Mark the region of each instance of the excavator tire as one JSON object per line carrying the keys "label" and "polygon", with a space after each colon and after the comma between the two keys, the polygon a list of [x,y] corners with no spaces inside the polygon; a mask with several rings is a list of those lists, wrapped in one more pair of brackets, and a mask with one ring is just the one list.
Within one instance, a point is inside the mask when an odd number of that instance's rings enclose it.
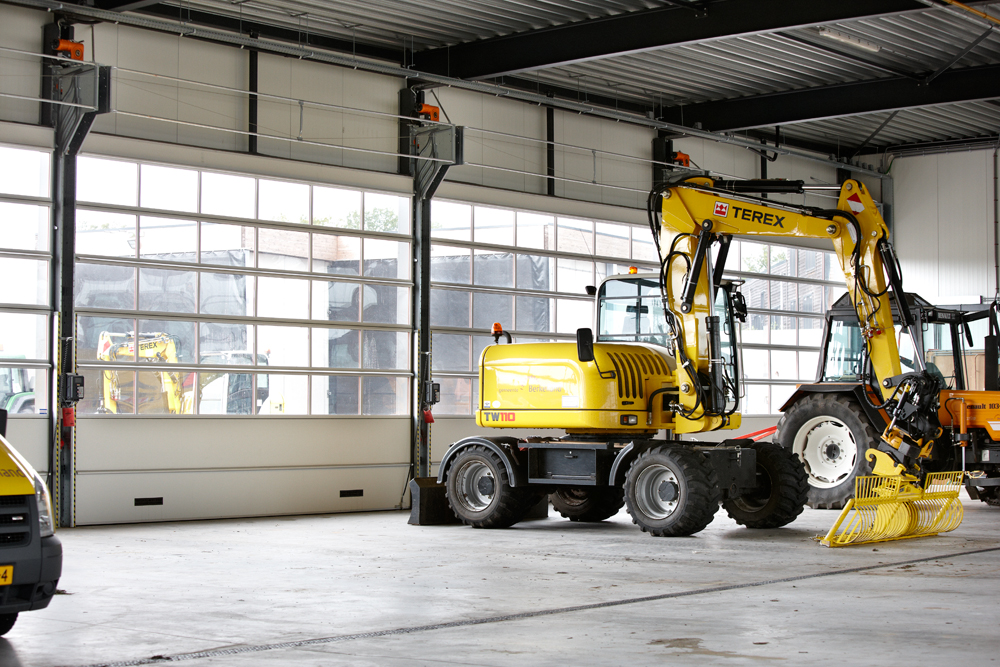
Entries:
{"label": "excavator tire", "polygon": [[703,530],[712,520],[718,509],[721,496],[716,473],[704,456],[693,450],[680,446],[658,446],[641,453],[630,466],[624,485],[626,507],[633,520],[643,531],[659,537],[688,536]]}
{"label": "excavator tire", "polygon": [[786,411],[778,423],[774,441],[793,453],[803,462],[810,486],[808,505],[815,509],[841,509],[854,494],[854,481],[857,476],[871,474],[871,466],[865,456],[867,449],[876,446],[880,438],[860,406],[853,398],[842,394],[818,393],[805,396]]}
{"label": "excavator tire", "polygon": [[455,456],[446,474],[446,497],[455,516],[464,523],[476,528],[506,528],[520,521],[542,495],[534,489],[510,486],[506,468],[497,454],[483,446],[472,446],[464,449]]}
{"label": "excavator tire", "polygon": [[550,499],[553,506],[563,517],[579,522],[599,522],[616,515],[625,503],[624,490],[620,487],[607,486],[609,487],[576,487],[559,489],[550,494]]}
{"label": "excavator tire", "polygon": [[777,528],[792,522],[804,509],[810,490],[807,474],[801,461],[790,451],[770,442],[756,442],[752,446],[756,453],[756,470],[757,488],[743,495],[723,502],[723,506],[732,519],[748,528],[759,529]]}

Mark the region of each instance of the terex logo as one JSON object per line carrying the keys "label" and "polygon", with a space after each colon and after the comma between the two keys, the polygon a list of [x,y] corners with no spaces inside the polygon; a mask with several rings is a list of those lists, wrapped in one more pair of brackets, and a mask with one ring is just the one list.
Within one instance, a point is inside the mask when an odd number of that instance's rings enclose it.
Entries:
{"label": "terex logo", "polygon": [[729,204],[724,202],[716,201],[714,209],[714,215],[721,217],[727,217],[729,212]]}
{"label": "terex logo", "polygon": [[485,412],[484,410],[483,414],[485,422],[493,421],[494,422],[514,422],[516,417],[516,412]]}

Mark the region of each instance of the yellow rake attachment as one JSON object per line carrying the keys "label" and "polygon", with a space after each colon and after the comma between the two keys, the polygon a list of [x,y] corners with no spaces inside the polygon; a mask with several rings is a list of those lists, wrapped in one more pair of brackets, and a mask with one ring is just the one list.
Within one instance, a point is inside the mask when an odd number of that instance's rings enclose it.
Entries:
{"label": "yellow rake attachment", "polygon": [[[834,547],[872,543],[934,535],[956,529],[963,520],[963,508],[958,496],[962,487],[963,475],[962,471],[927,474],[923,488],[919,486],[916,478],[902,473],[901,467],[894,467],[896,473],[889,476],[878,475],[859,477],[855,479],[855,497],[847,503],[836,522],[821,542],[825,546]],[[887,455],[869,449],[869,459],[874,452],[879,458]],[[876,465],[876,471],[885,470],[883,466]]]}

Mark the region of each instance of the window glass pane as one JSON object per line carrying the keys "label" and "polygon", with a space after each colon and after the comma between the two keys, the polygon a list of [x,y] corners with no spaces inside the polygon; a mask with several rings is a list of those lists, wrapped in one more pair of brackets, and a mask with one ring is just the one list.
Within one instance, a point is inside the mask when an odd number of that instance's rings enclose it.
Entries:
{"label": "window glass pane", "polygon": [[431,248],[431,282],[463,283],[467,284],[471,282],[471,251],[467,249],[433,244]]}
{"label": "window glass pane", "polygon": [[339,236],[324,234],[313,234],[313,263],[312,268],[313,272],[356,276],[360,275],[361,257],[361,239],[357,237]]}
{"label": "window glass pane", "polygon": [[[302,375],[281,375],[273,374],[263,375],[257,374],[258,390],[258,414],[302,415],[307,414],[308,376]],[[261,396],[261,391],[266,381],[267,393],[266,398]]]}
{"label": "window glass pane", "polygon": [[242,226],[201,222],[201,262],[215,265],[252,267],[254,263],[254,228]]}
{"label": "window glass pane", "polygon": [[760,279],[747,279],[740,290],[744,295],[748,308],[766,309],[770,309],[769,288],[769,281]]}
{"label": "window glass pane", "polygon": [[796,284],[783,281],[774,280],[770,282],[770,298],[771,308],[777,310],[797,310],[797,299]]}
{"label": "window glass pane", "polygon": [[134,400],[135,375],[133,371],[114,369],[93,369],[87,368],[79,370],[83,376],[86,389],[84,399],[77,404],[76,409],[78,414],[135,414]]}
{"label": "window glass pane", "polygon": [[781,407],[796,389],[796,385],[792,384],[788,385],[770,385],[771,401],[771,414],[779,414],[781,411]]}
{"label": "window glass pane", "polygon": [[410,247],[409,243],[368,238],[364,238],[364,276],[399,279],[408,279],[410,275],[410,265],[412,260],[410,254]]}
{"label": "window glass pane", "polygon": [[74,285],[75,303],[77,307],[84,307],[108,309],[126,309],[131,310],[135,308],[135,271],[134,267],[78,263],[76,267]]}
{"label": "window glass pane", "polygon": [[644,235],[639,233],[634,233],[632,240],[632,256],[633,260],[641,262],[649,262],[658,263],[659,259],[655,245],[653,241],[648,234]]}
{"label": "window glass pane", "polygon": [[846,280],[842,270],[841,271],[840,263],[836,256],[832,253],[824,253],[825,257],[825,280],[841,283],[844,283]]}
{"label": "window glass pane", "polygon": [[[78,316],[77,321],[77,359],[81,361],[91,361],[100,359],[106,361],[112,360],[117,353],[117,347],[118,343],[127,344],[132,342],[135,325],[135,320],[128,318],[117,318]],[[85,395],[93,392],[92,385],[86,385]]]}
{"label": "window glass pane", "polygon": [[7,359],[47,359],[49,355],[47,346],[48,332],[48,317],[44,315],[0,312],[0,358]]}
{"label": "window glass pane", "polygon": [[263,268],[297,271],[308,271],[309,265],[309,234],[305,232],[260,228],[258,232],[258,267]]}
{"label": "window glass pane", "polygon": [[743,358],[743,373],[744,377],[754,379],[767,379],[770,377],[768,361],[768,351],[764,350],[744,348],[742,356]]}
{"label": "window glass pane", "polygon": [[749,314],[746,322],[740,324],[741,332],[741,339],[743,343],[758,344],[768,344],[769,340],[769,318],[767,315],[753,314]]}
{"label": "window glass pane", "polygon": [[494,322],[500,322],[505,329],[513,328],[513,315],[514,297],[510,295],[481,293],[473,293],[473,328],[490,331]]}
{"label": "window glass pane", "polygon": [[76,254],[86,254],[122,257],[136,257],[136,216],[132,215],[93,211],[78,209],[76,215],[77,226],[76,235]]}
{"label": "window glass pane", "polygon": [[362,321],[368,323],[401,324],[410,324],[410,293],[409,288],[386,285],[365,285],[362,294]]}
{"label": "window glass pane", "polygon": [[[472,368],[477,371],[483,351],[488,345],[494,345],[495,343],[491,335],[483,336],[474,335],[472,338]],[[519,342],[515,337],[514,342]]]}
{"label": "window glass pane", "polygon": [[[50,175],[49,170],[49,153],[40,151],[19,149],[0,146],[0,192],[9,194],[44,197],[49,196]],[[79,164],[88,158],[78,158]]]}
{"label": "window glass pane", "polygon": [[434,412],[443,415],[472,415],[472,388],[473,380],[469,378],[459,378],[449,377],[438,379],[441,390],[441,401],[434,406]]}
{"label": "window glass pane", "polygon": [[826,296],[824,313],[826,309],[830,309],[837,300],[847,293],[846,287],[836,286],[838,287],[829,287],[825,288]]}
{"label": "window glass pane", "polygon": [[[254,326],[249,324],[225,323],[204,323],[199,324],[199,349],[200,363],[219,366],[237,365],[242,366],[255,366],[254,350]],[[261,365],[267,365],[266,354],[257,354],[255,361]]]}
{"label": "window glass pane", "polygon": [[48,268],[48,262],[41,260],[6,258],[0,258],[0,303],[32,305],[46,305],[49,301],[48,287],[49,283]]}
{"label": "window glass pane", "polygon": [[[361,285],[357,283],[313,281],[312,319],[322,320],[356,322],[360,321]],[[365,289],[373,289],[370,285]]]}
{"label": "window glass pane", "polygon": [[142,414],[194,414],[194,391],[195,374],[187,372],[166,372],[142,371],[136,373],[136,383],[137,413]]}
{"label": "window glass pane", "polygon": [[555,258],[541,256],[517,254],[517,288],[524,289],[550,291],[555,291]]}
{"label": "window glass pane", "polygon": [[373,370],[405,370],[409,369],[408,340],[408,334],[400,332],[366,330],[362,332],[362,368]]}
{"label": "window glass pane", "polygon": [[596,227],[596,240],[595,249],[597,255],[627,258],[629,257],[629,227],[625,225],[597,222]]}
{"label": "window glass pane", "polygon": [[322,368],[348,368],[357,369],[360,365],[360,331],[356,329],[336,329],[314,328],[312,332],[312,366]]}
{"label": "window glass pane", "polygon": [[255,413],[254,382],[254,375],[250,373],[199,372],[198,377],[198,414],[217,414],[250,415]]}
{"label": "window glass pane", "polygon": [[315,415],[358,415],[360,404],[359,398],[360,378],[356,376],[312,376],[312,408],[311,413]]}
{"label": "window glass pane", "polygon": [[367,231],[409,234],[410,198],[404,197],[366,192],[364,196],[364,229]]}
{"label": "window glass pane", "polygon": [[799,378],[797,367],[797,353],[794,351],[780,350],[771,350],[771,379],[795,380]]}
{"label": "window glass pane", "polygon": [[823,287],[817,285],[803,284],[798,284],[798,299],[797,310],[805,312],[823,313]]}
{"label": "window glass pane", "polygon": [[133,206],[137,204],[138,167],[137,163],[86,157],[79,157],[77,161],[77,200],[100,203]]}
{"label": "window glass pane", "polygon": [[791,276],[795,276],[797,266],[796,253],[796,249],[778,246],[771,246],[770,251],[770,272],[772,275]]}
{"label": "window glass pane", "polygon": [[477,206],[474,209],[474,225],[475,229],[474,240],[479,243],[514,245],[514,211]]}
{"label": "window glass pane", "polygon": [[195,336],[196,326],[194,322],[170,320],[139,320],[139,360],[149,361],[159,363],[195,363]]}
{"label": "window glass pane", "polygon": [[594,255],[593,237],[593,223],[589,221],[564,218],[558,218],[557,225],[558,251]]}
{"label": "window glass pane", "polygon": [[555,303],[553,299],[523,296],[516,296],[516,329],[520,331],[549,332],[554,330]]}
{"label": "window glass pane", "polygon": [[474,284],[482,286],[514,287],[514,268],[513,263],[514,257],[513,253],[503,253],[481,250],[476,250],[474,256]]}
{"label": "window glass pane", "polygon": [[47,400],[47,371],[39,369],[0,367],[0,406],[7,411],[9,416],[18,415],[46,414],[48,405]]}
{"label": "window glass pane", "polygon": [[593,328],[593,305],[591,301],[558,299],[557,304],[557,331],[561,333],[574,334],[578,328]]}
{"label": "window glass pane", "polygon": [[141,166],[140,191],[140,206],[146,208],[192,212],[197,212],[198,196],[198,174],[197,170],[182,169],[145,164]]}
{"label": "window glass pane", "polygon": [[262,220],[291,223],[309,224],[309,186],[304,184],[260,179],[258,183],[258,218]]}
{"label": "window glass pane", "polygon": [[460,327],[465,328],[470,327],[471,322],[470,293],[465,291],[431,289],[431,295],[430,322],[432,326]]}
{"label": "window glass pane", "polygon": [[159,269],[139,268],[138,309],[146,311],[193,313],[197,311],[195,300],[197,272]]}
{"label": "window glass pane", "polygon": [[815,352],[799,351],[799,379],[805,381],[816,381],[817,377],[817,372],[819,360],[819,351]]}
{"label": "window glass pane", "polygon": [[742,401],[742,411],[746,414],[763,415],[770,414],[770,389],[768,385],[748,385],[746,387],[746,394]]}
{"label": "window glass pane", "polygon": [[272,318],[300,318],[305,319],[309,317],[309,280],[260,276],[257,279],[257,317]]}
{"label": "window glass pane", "polygon": [[313,225],[361,230],[361,212],[362,194],[358,191],[313,186]]}
{"label": "window glass pane", "polygon": [[555,250],[555,221],[553,216],[519,211],[516,215],[517,235],[517,246],[546,250]]}
{"label": "window glass pane", "polygon": [[[13,249],[45,251],[49,249],[50,230],[49,207],[23,204],[5,203],[0,202],[0,247]],[[79,212],[77,216],[79,230]],[[77,252],[82,252],[78,247]]]}
{"label": "window glass pane", "polygon": [[796,318],[788,317],[779,317],[771,316],[771,326],[770,343],[773,345],[797,345],[796,337],[797,331],[796,322]]}
{"label": "window glass pane", "polygon": [[806,346],[814,346],[818,347],[821,343],[822,335],[823,320],[810,318],[799,318],[799,345]]}
{"label": "window glass pane", "polygon": [[557,284],[559,292],[567,292],[577,294],[586,294],[585,286],[594,285],[594,263],[589,261],[560,258],[557,260],[558,272]]}
{"label": "window glass pane", "polygon": [[470,336],[466,335],[443,334],[435,332],[432,336],[432,371],[468,371],[472,369],[470,358]]}
{"label": "window glass pane", "polygon": [[740,263],[741,271],[766,274],[769,266],[768,247],[766,244],[760,244],[747,241],[741,241],[740,246]]}
{"label": "window glass pane", "polygon": [[188,262],[197,262],[197,224],[193,221],[142,216],[139,220],[139,248],[140,258]]}
{"label": "window glass pane", "polygon": [[208,172],[202,172],[201,209],[202,213],[232,217],[253,218],[255,213],[256,183],[255,178]]}
{"label": "window glass pane", "polygon": [[254,278],[248,275],[204,272],[200,274],[200,312],[204,314],[210,314],[236,316],[252,316],[254,312]]}
{"label": "window glass pane", "polygon": [[266,355],[268,366],[297,367],[309,366],[309,329],[305,327],[296,327],[259,325],[257,329],[258,340],[257,345],[259,353]]}
{"label": "window glass pane", "polygon": [[824,279],[824,253],[820,251],[816,251],[797,249],[798,261],[798,276],[804,278],[816,279],[820,280]]}
{"label": "window glass pane", "polygon": [[369,415],[404,415],[409,413],[408,404],[408,382],[406,378],[366,376],[362,378],[362,414]]}
{"label": "window glass pane", "polygon": [[467,241],[471,240],[472,206],[451,202],[432,200],[431,207],[432,214],[431,229],[432,236],[436,238],[447,238]]}

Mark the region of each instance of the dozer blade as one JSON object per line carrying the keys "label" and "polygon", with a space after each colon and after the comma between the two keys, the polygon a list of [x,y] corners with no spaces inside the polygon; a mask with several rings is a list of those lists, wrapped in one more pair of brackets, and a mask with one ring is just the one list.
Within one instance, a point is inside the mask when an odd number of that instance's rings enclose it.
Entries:
{"label": "dozer blade", "polygon": [[834,547],[873,543],[933,535],[953,530],[961,524],[963,517],[963,507],[958,498],[963,479],[963,472],[928,473],[922,489],[914,479],[903,476],[867,476],[855,478],[855,498],[849,501],[826,536],[820,540],[824,546]]}

